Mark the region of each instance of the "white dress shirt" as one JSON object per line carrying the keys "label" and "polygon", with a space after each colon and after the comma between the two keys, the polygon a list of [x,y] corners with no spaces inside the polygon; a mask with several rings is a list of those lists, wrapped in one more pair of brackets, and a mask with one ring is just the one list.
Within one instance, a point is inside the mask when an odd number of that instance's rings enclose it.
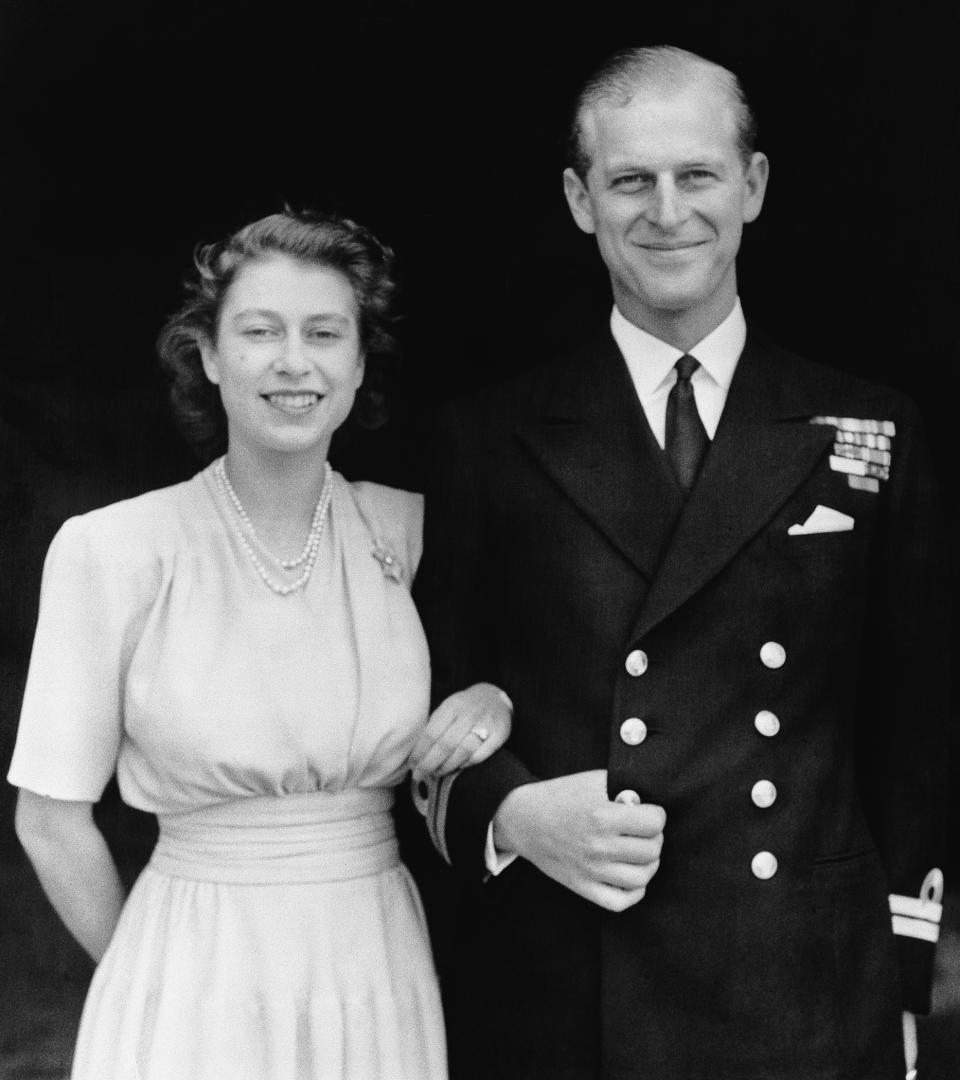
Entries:
{"label": "white dress shirt", "polygon": [[[611,333],[625,360],[641,405],[658,444],[664,449],[667,399],[676,381],[675,364],[684,353],[632,324],[614,306],[610,321]],[[708,437],[713,440],[733,376],[746,339],[746,324],[738,297],[731,312],[714,330],[687,352],[701,364],[690,378],[696,405]]]}
{"label": "white dress shirt", "polygon": [[[668,395],[677,378],[675,363],[685,353],[634,325],[614,306],[610,320],[611,333],[624,358],[645,416],[661,449],[665,447],[666,412]],[[695,401],[707,435],[711,441],[715,435],[733,376],[746,339],[746,323],[738,297],[729,315],[709,334],[686,352],[701,363],[690,378]],[[490,874],[497,875],[514,861],[516,854],[499,852],[493,842],[493,822],[488,827],[485,848],[485,863]]]}

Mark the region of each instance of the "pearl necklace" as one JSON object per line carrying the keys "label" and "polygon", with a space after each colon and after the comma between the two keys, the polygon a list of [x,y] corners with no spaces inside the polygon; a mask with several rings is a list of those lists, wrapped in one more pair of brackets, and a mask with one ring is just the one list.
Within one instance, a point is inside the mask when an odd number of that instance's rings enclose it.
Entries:
{"label": "pearl necklace", "polygon": [[278,582],[272,578],[242,529],[235,528],[236,536],[262,581],[277,595],[287,595],[305,587],[311,575],[317,560],[320,544],[333,491],[332,470],[329,462],[325,462],[323,487],[314,511],[309,531],[302,552],[294,560],[283,560],[270,553],[258,536],[249,516],[239,499],[226,473],[225,458],[221,457],[214,466],[215,479],[224,500],[232,504],[238,516],[254,541],[272,561],[285,570],[292,570],[303,564],[304,569],[295,581],[288,583]]}

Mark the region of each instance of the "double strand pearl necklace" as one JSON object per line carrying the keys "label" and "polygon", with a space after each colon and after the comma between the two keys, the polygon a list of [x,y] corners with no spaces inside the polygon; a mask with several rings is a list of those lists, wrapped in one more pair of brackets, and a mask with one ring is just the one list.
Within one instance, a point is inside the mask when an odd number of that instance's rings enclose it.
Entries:
{"label": "double strand pearl necklace", "polygon": [[272,578],[242,529],[235,528],[236,536],[262,581],[276,594],[283,596],[304,588],[309,580],[317,560],[333,489],[331,465],[326,461],[324,468],[324,481],[303,549],[294,560],[282,560],[270,553],[258,536],[249,516],[239,499],[226,473],[225,458],[221,457],[214,466],[214,473],[218,487],[224,499],[232,504],[241,522],[245,526],[253,540],[270,559],[284,570],[292,570],[303,565],[303,570],[295,581],[288,583],[278,582]]}

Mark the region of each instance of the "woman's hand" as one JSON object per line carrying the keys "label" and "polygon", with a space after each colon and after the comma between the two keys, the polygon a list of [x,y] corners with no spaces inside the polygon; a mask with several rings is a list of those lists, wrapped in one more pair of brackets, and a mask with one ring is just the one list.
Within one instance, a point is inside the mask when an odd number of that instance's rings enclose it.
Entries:
{"label": "woman's hand", "polygon": [[442,776],[460,768],[477,764],[485,760],[504,744],[510,733],[512,721],[512,705],[506,694],[493,684],[480,682],[449,696],[432,713],[410,756],[414,781],[428,774]]}

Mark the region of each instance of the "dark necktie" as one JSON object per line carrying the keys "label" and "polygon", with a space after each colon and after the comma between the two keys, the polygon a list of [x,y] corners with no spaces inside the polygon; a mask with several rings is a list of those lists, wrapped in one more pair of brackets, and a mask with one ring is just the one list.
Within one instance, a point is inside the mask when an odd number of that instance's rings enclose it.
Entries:
{"label": "dark necktie", "polygon": [[676,363],[677,379],[667,398],[665,449],[679,483],[685,492],[689,492],[695,481],[709,442],[707,435],[698,412],[690,379],[695,370],[700,366],[698,361],[689,355],[683,355]]}

